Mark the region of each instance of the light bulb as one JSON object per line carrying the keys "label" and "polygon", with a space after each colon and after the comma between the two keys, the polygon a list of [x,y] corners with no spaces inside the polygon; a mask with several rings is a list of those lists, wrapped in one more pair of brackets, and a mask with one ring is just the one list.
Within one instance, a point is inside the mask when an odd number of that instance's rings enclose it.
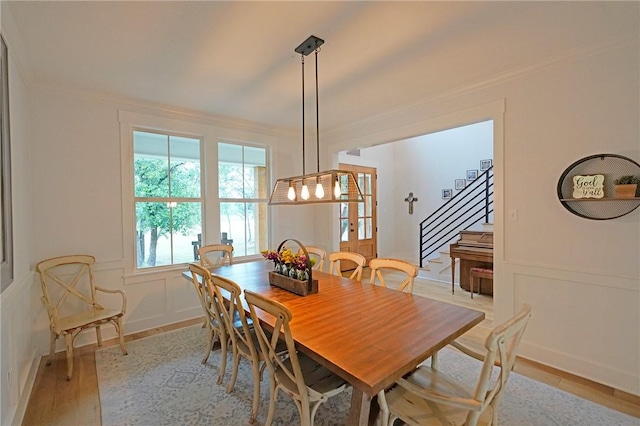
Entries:
{"label": "light bulb", "polygon": [[301,198],[304,200],[308,200],[310,196],[310,194],[307,186],[304,182],[302,187],[301,194]]}
{"label": "light bulb", "polygon": [[341,189],[340,184],[337,178],[335,184],[334,188],[334,192],[335,198],[338,198],[339,200],[341,193]]}
{"label": "light bulb", "polygon": [[318,178],[315,191],[315,195],[318,199],[322,199],[324,196],[324,190],[319,178]]}
{"label": "light bulb", "polygon": [[294,187],[290,185],[288,191],[287,198],[292,201],[295,200],[296,196],[295,189]]}

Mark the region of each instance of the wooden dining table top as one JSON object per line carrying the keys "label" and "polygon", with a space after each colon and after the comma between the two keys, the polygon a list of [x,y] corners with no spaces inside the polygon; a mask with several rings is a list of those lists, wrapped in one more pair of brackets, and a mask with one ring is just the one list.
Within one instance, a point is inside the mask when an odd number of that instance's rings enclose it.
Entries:
{"label": "wooden dining table top", "polygon": [[[283,304],[292,312],[291,331],[299,349],[347,381],[359,391],[371,397],[392,384],[440,349],[482,321],[486,315],[481,312],[420,296],[332,275],[313,270],[313,278],[318,280],[319,292],[302,297],[269,284],[268,273],[274,268],[271,261],[255,261],[211,268],[211,272],[235,281],[242,288],[267,296]],[[267,314],[260,319],[268,326],[273,326],[275,320]],[[188,270],[183,276],[191,279]]]}

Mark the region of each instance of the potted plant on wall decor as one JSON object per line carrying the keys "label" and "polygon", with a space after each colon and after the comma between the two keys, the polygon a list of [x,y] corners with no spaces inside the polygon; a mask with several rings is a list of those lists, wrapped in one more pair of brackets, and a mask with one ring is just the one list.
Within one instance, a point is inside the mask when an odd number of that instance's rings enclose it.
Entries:
{"label": "potted plant on wall decor", "polygon": [[634,198],[638,190],[638,186],[640,185],[640,177],[635,176],[631,175],[624,175],[614,181],[616,198]]}

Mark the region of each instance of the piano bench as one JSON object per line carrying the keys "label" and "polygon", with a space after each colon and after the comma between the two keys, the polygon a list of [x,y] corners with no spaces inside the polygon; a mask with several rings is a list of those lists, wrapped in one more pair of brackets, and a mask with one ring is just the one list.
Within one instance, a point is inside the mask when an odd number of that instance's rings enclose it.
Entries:
{"label": "piano bench", "polygon": [[[489,279],[493,281],[493,270],[491,269],[474,267],[470,269],[470,289],[471,297],[473,300],[474,290],[474,282],[476,278],[482,278]],[[479,279],[478,283],[478,287],[477,289],[479,295],[480,293],[481,283]]]}

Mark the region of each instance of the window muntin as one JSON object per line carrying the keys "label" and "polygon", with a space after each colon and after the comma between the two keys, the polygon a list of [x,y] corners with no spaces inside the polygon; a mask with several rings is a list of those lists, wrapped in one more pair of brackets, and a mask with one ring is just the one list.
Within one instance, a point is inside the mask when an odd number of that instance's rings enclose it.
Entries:
{"label": "window muntin", "polygon": [[139,269],[180,264],[193,261],[193,242],[198,241],[202,231],[202,207],[201,188],[200,139],[169,134],[157,133],[135,130],[133,134],[135,219],[136,227],[136,264]]}

